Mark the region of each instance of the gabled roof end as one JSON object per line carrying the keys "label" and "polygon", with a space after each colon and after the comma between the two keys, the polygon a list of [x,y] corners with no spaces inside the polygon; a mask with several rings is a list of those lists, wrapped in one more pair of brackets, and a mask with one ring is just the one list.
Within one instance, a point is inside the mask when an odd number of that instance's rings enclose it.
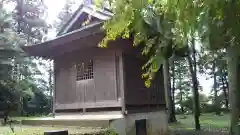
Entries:
{"label": "gabled roof end", "polygon": [[79,20],[77,19],[84,13],[86,13],[97,18],[102,21],[105,21],[109,19],[113,16],[113,13],[109,12],[109,11],[97,8],[93,5],[87,5],[83,3],[84,4],[81,4],[77,10],[66,24],[62,27],[57,35],[58,36],[65,34],[69,31],[75,22]]}

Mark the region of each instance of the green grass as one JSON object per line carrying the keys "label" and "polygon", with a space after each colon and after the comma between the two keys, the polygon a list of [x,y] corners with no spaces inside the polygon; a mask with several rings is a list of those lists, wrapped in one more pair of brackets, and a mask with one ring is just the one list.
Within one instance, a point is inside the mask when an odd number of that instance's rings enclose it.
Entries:
{"label": "green grass", "polygon": [[[12,131],[9,126],[0,126],[0,135],[43,135],[45,131],[65,130],[68,130],[70,135],[80,135],[84,133],[95,133],[100,131],[100,129],[81,128],[79,127],[68,127],[50,126],[27,126],[18,124],[13,126],[14,128],[14,134]],[[39,117],[41,116],[32,117],[32,116],[30,117],[12,117],[9,119],[17,121],[33,119],[41,118]],[[0,120],[1,122],[1,118]],[[42,115],[41,117],[42,118]]]}
{"label": "green grass", "polygon": [[10,127],[6,126],[4,126],[0,127],[0,135],[43,135],[45,131],[49,131],[62,130],[68,130],[70,135],[80,135],[84,133],[94,133],[99,132],[99,129],[94,129],[80,128],[82,129],[75,127],[55,127],[39,126],[25,126],[17,125],[15,126],[14,127],[14,134],[11,130]]}
{"label": "green grass", "polygon": [[[0,135],[43,135],[44,131],[59,130],[63,130],[67,129],[68,130],[70,134],[79,135],[82,133],[96,132],[98,130],[88,129],[83,129],[75,127],[57,127],[37,126],[39,127],[31,126],[24,126],[18,125],[14,127],[15,133],[12,133],[11,129],[7,126],[4,126],[0,127]],[[230,123],[229,119],[230,119],[228,114],[224,114],[223,116],[217,116],[213,114],[202,114],[200,118],[200,122],[203,130],[209,130],[213,131],[213,130],[217,131],[221,130],[222,131],[226,131],[228,128]],[[177,115],[177,118],[178,122],[173,124],[170,124],[170,128],[173,129],[179,129],[190,130],[194,129],[194,120],[193,115]],[[11,119],[16,120],[22,120],[40,118],[38,117],[14,117]]]}
{"label": "green grass", "polygon": [[[224,114],[223,116],[219,116],[212,114],[202,114],[200,118],[200,123],[203,128],[203,129],[212,130],[227,130],[229,126],[230,122],[229,118],[230,119],[228,114]],[[178,122],[173,124],[170,124],[170,128],[193,129],[194,129],[194,120],[193,115],[177,115],[177,118]]]}

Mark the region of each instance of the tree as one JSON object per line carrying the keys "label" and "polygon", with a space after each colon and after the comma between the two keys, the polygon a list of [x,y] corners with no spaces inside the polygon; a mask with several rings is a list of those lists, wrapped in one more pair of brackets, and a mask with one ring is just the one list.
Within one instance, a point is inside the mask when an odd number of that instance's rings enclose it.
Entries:
{"label": "tree", "polygon": [[182,113],[186,112],[185,108],[186,108],[183,103],[185,102],[185,100],[189,99],[191,95],[190,96],[191,86],[191,79],[190,75],[188,71],[189,71],[188,66],[186,59],[187,58],[182,58],[175,61],[175,71],[176,87],[177,94],[176,97],[176,103],[180,105],[181,109],[181,113]]}
{"label": "tree", "polygon": [[67,23],[67,20],[68,22],[73,14],[73,12],[72,8],[75,3],[73,0],[66,0],[65,3],[64,7],[62,9],[58,15],[58,20],[55,21],[55,26],[53,27],[55,27],[57,32],[59,32],[62,27]]}
{"label": "tree", "polygon": [[219,50],[212,52],[213,51],[208,51],[206,48],[202,48],[201,51],[201,58],[200,65],[201,69],[200,72],[213,80],[213,90],[212,88],[213,96],[213,101],[216,114],[219,115],[220,113],[222,104],[224,103],[227,110],[228,110],[228,86],[224,83],[228,83],[226,71],[226,67],[227,67],[225,58],[226,54],[224,50]]}
{"label": "tree", "polygon": [[[0,110],[5,112],[5,120],[7,120],[8,116],[11,111],[21,111],[22,115],[24,112],[24,104],[28,102],[32,98],[34,98],[36,91],[45,91],[37,86],[41,85],[35,80],[35,76],[41,74],[38,68],[38,65],[34,62],[32,58],[26,58],[24,54],[21,49],[21,46],[34,42],[41,40],[37,35],[39,26],[35,25],[35,26],[31,25],[31,20],[26,21],[26,19],[32,18],[34,21],[34,17],[39,15],[32,13],[28,10],[22,13],[23,16],[21,20],[15,17],[19,16],[19,12],[14,12],[10,13],[6,12],[3,5],[8,3],[2,3],[0,10],[1,10],[1,22],[0,22],[2,30],[0,34],[1,49],[0,54],[1,59],[0,68],[1,73],[0,78],[1,86],[0,86],[3,90],[0,95],[1,102],[8,106]],[[19,1],[12,0],[17,4],[16,11],[22,10],[22,8],[19,8]],[[31,5],[37,4],[32,1],[24,1]],[[25,31],[24,32],[25,28],[33,31]],[[18,22],[25,25],[18,25],[17,26]],[[17,108],[18,109],[12,109],[12,107]],[[20,29],[21,31],[16,32]]]}
{"label": "tree", "polygon": [[25,34],[23,35],[26,36],[28,43],[38,43],[42,41],[43,35],[47,33],[48,26],[43,18],[46,12],[45,11],[46,7],[43,2],[42,0],[14,0],[12,1],[16,3],[16,5],[14,13],[14,18],[16,22],[14,26],[15,30],[19,33]]}
{"label": "tree", "polygon": [[192,36],[191,46],[189,50],[188,57],[187,55],[187,60],[188,62],[191,75],[192,84],[193,96],[194,105],[193,106],[194,110],[193,108],[194,113],[195,127],[196,130],[200,130],[201,129],[199,120],[200,114],[199,96],[198,86],[200,85],[198,85],[197,74],[197,67],[196,56],[195,41],[195,37]]}
{"label": "tree", "polygon": [[21,52],[20,52],[18,47],[14,46],[16,42],[17,39],[19,39],[17,35],[12,31],[11,26],[11,14],[6,12],[6,11],[3,7],[3,5],[0,5],[0,12],[1,16],[0,21],[1,30],[0,35],[0,47],[1,45],[0,55],[1,60],[0,67],[0,85],[1,89],[0,94],[0,101],[3,105],[3,107],[1,107],[1,111],[2,109],[4,113],[4,122],[6,123],[8,119],[10,112],[14,110],[18,110],[18,104],[21,98],[21,96],[26,96],[32,94],[27,90],[22,90],[22,91],[18,89],[15,79],[12,75],[13,75],[13,70],[12,60],[13,60],[17,57],[21,56]]}
{"label": "tree", "polygon": [[166,94],[165,96],[167,104],[168,110],[168,120],[170,123],[175,122],[176,122],[175,111],[175,105],[173,101],[174,101],[173,99],[174,97],[171,92],[171,82],[169,72],[169,63],[168,59],[164,61],[163,66],[164,83],[165,94]]}
{"label": "tree", "polygon": [[169,0],[164,2],[160,1],[159,2],[166,13],[173,13],[173,17],[175,18],[175,25],[178,33],[176,35],[179,42],[185,42],[186,38],[190,31],[195,31],[201,39],[205,40],[208,44],[212,50],[215,49],[226,48],[227,54],[227,61],[229,85],[230,98],[231,108],[231,134],[237,134],[237,124],[239,119],[240,111],[240,101],[236,99],[240,96],[239,86],[237,82],[239,81],[239,71],[238,65],[239,57],[238,53],[239,33],[237,29],[239,25],[239,13],[240,9],[238,8],[240,3],[235,0],[224,0],[220,1],[216,0],[208,1],[209,0],[197,1],[179,1]]}
{"label": "tree", "polygon": [[171,74],[170,79],[172,80],[170,84],[172,84],[171,89],[172,95],[171,93],[172,97],[172,110],[171,108],[172,112],[171,111],[172,115],[171,120],[172,118],[171,122],[176,122],[177,120],[175,114],[175,89],[176,91],[175,87],[175,83],[176,85],[175,80],[176,80],[175,77],[175,62],[174,58],[170,60],[173,62],[171,62],[171,66],[169,67],[171,67],[171,71],[170,76]]}

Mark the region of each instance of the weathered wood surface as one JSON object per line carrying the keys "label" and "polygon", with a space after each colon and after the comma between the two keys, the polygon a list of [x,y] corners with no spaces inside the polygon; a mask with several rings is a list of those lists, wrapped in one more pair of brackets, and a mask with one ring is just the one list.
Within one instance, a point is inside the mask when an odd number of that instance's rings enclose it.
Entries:
{"label": "weathered wood surface", "polygon": [[116,100],[118,99],[116,91],[116,84],[117,86],[116,79],[116,71],[115,73],[116,67],[115,58],[115,54],[114,52],[111,52],[95,57],[95,68],[94,66],[95,72],[95,76],[96,94],[96,100],[100,101],[105,100]]}
{"label": "weathered wood surface", "polygon": [[[72,52],[64,55],[55,59],[56,71],[56,110],[63,109],[77,109],[88,108],[117,107],[123,107],[123,109],[125,105],[145,105],[165,105],[163,86],[162,78],[162,74],[158,73],[156,77],[152,82],[151,88],[146,88],[144,82],[142,78],[142,67],[145,62],[144,62],[134,55],[129,55],[133,53],[125,52],[122,56],[122,51],[118,49],[104,49],[96,48],[88,50]],[[93,59],[93,69],[94,75],[93,79],[86,80],[76,81],[76,73],[77,71],[75,66],[76,62],[83,61],[88,61]],[[128,53],[127,55],[124,54]]]}
{"label": "weathered wood surface", "polygon": [[142,75],[143,72],[141,67],[145,64],[145,61],[143,61],[138,58],[135,57],[137,56],[127,55],[125,53],[124,58],[124,62],[125,80],[126,85],[125,90],[125,101],[127,105],[161,105],[165,103],[164,97],[164,93],[162,79],[161,73],[160,75],[158,72],[156,77],[152,82],[152,84],[150,88],[147,88],[145,85]]}
{"label": "weathered wood surface", "polygon": [[119,58],[119,64],[118,62],[119,66],[118,64],[119,68],[117,74],[119,74],[118,76],[118,80],[117,80],[119,83],[119,93],[120,91],[119,95],[121,95],[118,97],[121,97],[121,101],[122,113],[124,114],[126,110],[125,97],[125,92],[124,94],[125,86],[125,81],[124,76],[125,78],[124,65],[124,61],[122,52],[118,52],[117,55]]}
{"label": "weathered wood surface", "polygon": [[[55,59],[56,75],[56,109],[74,109],[106,107],[121,107],[120,100],[120,90],[117,84],[117,74],[116,69],[117,71],[116,56],[115,51],[98,49],[93,49],[85,52],[83,51],[78,52],[64,55]],[[88,61],[93,59],[93,69],[94,75],[93,79],[84,80],[76,81],[76,76],[77,72],[75,64],[80,61]]]}
{"label": "weathered wood surface", "polygon": [[72,109],[79,109],[83,108],[81,109],[88,108],[106,108],[117,107],[121,107],[121,102],[119,101],[110,101],[112,100],[108,101],[107,100],[105,101],[89,102],[83,102],[67,104],[61,103],[63,104],[58,104],[56,107],[57,110]]}

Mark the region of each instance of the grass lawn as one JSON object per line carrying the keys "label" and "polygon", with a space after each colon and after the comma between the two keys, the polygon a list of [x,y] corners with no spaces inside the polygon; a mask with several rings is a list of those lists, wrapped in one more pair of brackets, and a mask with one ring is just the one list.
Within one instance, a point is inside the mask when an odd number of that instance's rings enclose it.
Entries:
{"label": "grass lawn", "polygon": [[[18,125],[14,126],[15,133],[12,132],[9,126],[4,126],[0,127],[0,135],[43,135],[44,131],[61,130],[65,130],[67,129],[69,131],[70,135],[80,135],[84,133],[88,133],[97,132],[101,130],[99,129],[91,129],[72,127],[65,127],[37,126],[25,126]],[[225,114],[221,116],[217,116],[213,114],[202,114],[200,118],[200,121],[202,129],[206,130],[217,131],[227,131],[230,123],[230,119],[228,114]],[[172,129],[179,129],[190,130],[194,129],[194,120],[193,115],[177,115],[177,118],[178,122],[173,124],[168,125]],[[37,117],[16,117],[11,119],[16,120],[34,119]]]}
{"label": "grass lawn", "polygon": [[[228,114],[225,114],[221,116],[213,115],[215,114],[201,114],[200,121],[200,123],[203,129],[210,130],[227,130],[230,124],[230,118]],[[190,129],[194,129],[194,120],[193,115],[177,115],[177,118],[178,122],[170,125],[170,128],[179,128]]]}
{"label": "grass lawn", "polygon": [[80,135],[84,133],[95,133],[100,131],[100,129],[93,129],[85,128],[69,127],[64,127],[66,128],[60,127],[55,127],[39,126],[25,126],[18,125],[14,126],[14,133],[12,132],[9,126],[1,126],[0,129],[0,135],[44,135],[42,134],[46,131],[64,130],[68,130],[70,135]]}

